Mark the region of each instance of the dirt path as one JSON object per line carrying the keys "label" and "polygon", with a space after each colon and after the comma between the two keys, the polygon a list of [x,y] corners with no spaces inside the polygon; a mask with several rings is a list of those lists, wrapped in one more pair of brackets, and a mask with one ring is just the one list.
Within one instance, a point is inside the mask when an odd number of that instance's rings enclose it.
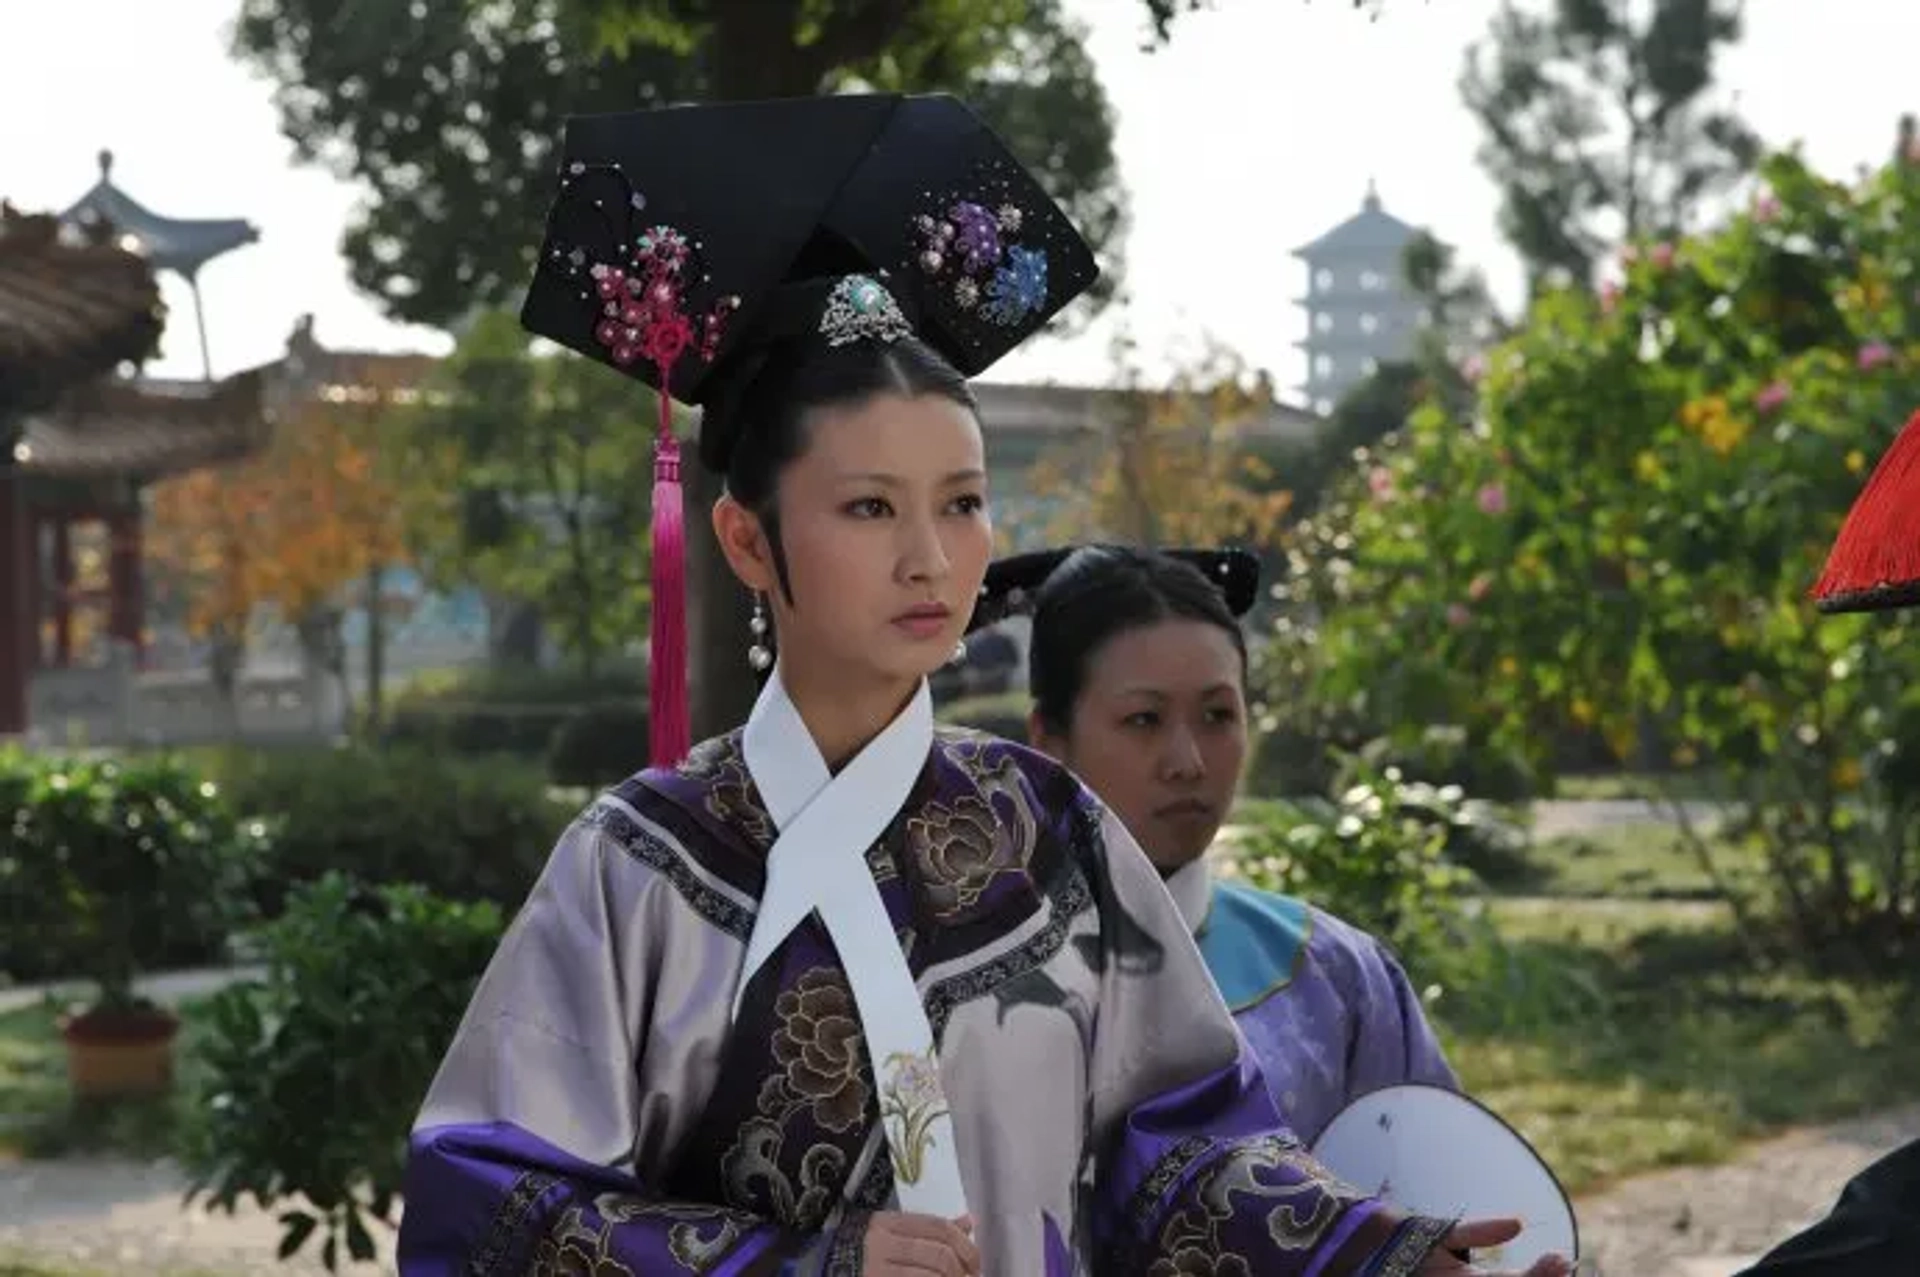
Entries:
{"label": "dirt path", "polygon": [[[187,1181],[169,1163],[140,1164],[119,1159],[74,1159],[0,1164],[0,1258],[12,1254],[113,1273],[186,1273],[214,1275],[262,1274],[266,1277],[305,1277],[325,1273],[312,1242],[300,1260],[282,1264],[274,1258],[281,1230],[273,1215],[253,1208],[231,1216],[181,1206]],[[380,1264],[343,1266],[340,1272],[357,1277],[390,1270],[390,1251]]]}
{"label": "dirt path", "polygon": [[1578,1203],[1584,1248],[1599,1264],[1604,1277],[1728,1277],[1780,1240],[1826,1214],[1846,1182],[1878,1157],[1920,1136],[1920,1104],[1861,1119],[1796,1131],[1749,1147],[1736,1159],[1721,1166],[1682,1168],[1638,1177]]}

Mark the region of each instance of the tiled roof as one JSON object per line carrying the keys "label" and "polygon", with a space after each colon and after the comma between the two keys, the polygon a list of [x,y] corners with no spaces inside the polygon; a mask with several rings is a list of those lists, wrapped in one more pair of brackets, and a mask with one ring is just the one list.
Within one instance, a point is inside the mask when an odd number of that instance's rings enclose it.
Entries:
{"label": "tiled roof", "polygon": [[1309,259],[1333,257],[1343,254],[1398,253],[1420,233],[1420,229],[1385,211],[1376,192],[1370,188],[1363,202],[1362,211],[1305,245],[1293,251],[1296,258]]}
{"label": "tiled roof", "polygon": [[98,219],[137,239],[142,253],[157,270],[172,270],[191,277],[208,261],[231,250],[258,241],[259,231],[244,219],[182,219],[157,214],[130,197],[111,181],[112,152],[102,151],[99,158],[101,173],[98,183],[60,217],[63,222],[82,225]]}
{"label": "tiled roof", "polygon": [[126,475],[144,480],[243,455],[264,444],[271,426],[263,405],[264,378],[258,372],[241,374],[210,388],[175,386],[164,389],[118,379],[104,380],[65,395],[54,408],[28,418],[14,456],[28,472],[56,476]]}
{"label": "tiled roof", "polygon": [[163,324],[163,309],[150,264],[105,237],[105,231],[90,233],[62,227],[53,217],[24,215],[8,204],[0,204],[0,417],[48,404],[70,387],[109,373],[123,362],[143,360],[154,352]]}

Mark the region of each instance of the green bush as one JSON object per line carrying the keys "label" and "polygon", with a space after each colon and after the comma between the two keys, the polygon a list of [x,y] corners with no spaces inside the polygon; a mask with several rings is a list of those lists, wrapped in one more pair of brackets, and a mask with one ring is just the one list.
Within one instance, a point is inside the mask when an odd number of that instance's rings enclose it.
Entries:
{"label": "green bush", "polygon": [[267,916],[278,914],[290,889],[335,869],[370,883],[415,883],[447,899],[491,901],[506,908],[516,908],[542,867],[557,835],[574,812],[571,805],[549,795],[539,769],[513,760],[448,757],[414,750],[351,748],[263,752],[231,763],[232,802],[240,811],[273,815],[278,827],[273,857],[257,888],[258,905]]}
{"label": "green bush", "polygon": [[264,929],[265,980],[226,989],[209,1001],[195,1060],[201,1086],[181,1134],[180,1158],[194,1179],[190,1195],[230,1212],[247,1196],[266,1209],[285,1204],[281,1258],[291,1257],[319,1233],[324,1264],[334,1269],[343,1249],[357,1261],[374,1257],[368,1218],[389,1223],[404,1171],[409,1127],[468,1000],[503,930],[501,911],[492,905],[448,902],[412,886],[364,887],[339,874],[330,874],[295,891],[283,916]]}
{"label": "green bush", "polygon": [[547,774],[552,783],[563,786],[598,787],[622,780],[644,767],[649,757],[650,725],[646,707],[634,704],[606,703],[574,711],[555,732],[547,752]]}
{"label": "green bush", "polygon": [[1378,775],[1362,775],[1335,800],[1308,798],[1259,804],[1238,842],[1236,859],[1242,873],[1256,886],[1302,898],[1382,938],[1408,956],[1409,963],[1428,960],[1443,952],[1466,916],[1474,875],[1447,856],[1449,836],[1472,819],[1459,790],[1406,781],[1391,769]]}
{"label": "green bush", "polygon": [[1020,743],[1028,741],[1028,718],[1030,699],[1023,690],[992,695],[968,698],[955,701],[939,710],[938,718],[951,725],[968,728]]}
{"label": "green bush", "polygon": [[1886,754],[1900,749],[1896,718],[1920,700],[1920,613],[1827,617],[1807,602],[1842,517],[1920,399],[1913,281],[1920,272],[1920,166],[1904,155],[1859,178],[1828,178],[1791,151],[1766,159],[1753,205],[1680,242],[1633,244],[1618,288],[1543,290],[1518,326],[1478,361],[1470,403],[1435,397],[1357,468],[1291,547],[1321,629],[1317,695],[1356,707],[1381,724],[1464,723],[1548,766],[1570,731],[1600,737],[1614,759],[1642,771],[1710,767],[1752,817],[1740,832],[1767,867],[1763,891],[1734,890],[1745,933],[1781,952],[1882,970],[1920,953],[1920,834],[1904,779],[1880,780]]}
{"label": "green bush", "polygon": [[1476,875],[1452,849],[1500,849],[1502,858],[1519,859],[1523,836],[1485,803],[1466,799],[1458,788],[1408,781],[1394,768],[1378,773],[1356,772],[1354,783],[1334,800],[1270,801],[1250,806],[1251,819],[1235,847],[1236,867],[1253,885],[1303,898],[1380,938],[1397,952],[1426,1005],[1449,1028],[1492,1034],[1538,1031],[1542,1025],[1598,1024],[1606,1006],[1605,993],[1586,976],[1527,946],[1508,945],[1477,892]]}
{"label": "green bush", "polygon": [[239,820],[216,786],[177,757],[153,754],[124,761],[106,757],[69,757],[0,750],[0,822],[6,833],[0,856],[0,968],[17,980],[83,975],[97,981],[104,1002],[120,1006],[132,1000],[132,980],[141,971],[220,957],[229,932],[245,917],[248,883],[269,849],[266,824]]}
{"label": "green bush", "polygon": [[1369,741],[1358,753],[1357,758],[1340,769],[1335,783],[1340,786],[1364,774],[1396,769],[1408,779],[1438,786],[1456,786],[1479,799],[1504,803],[1520,803],[1535,796],[1539,787],[1528,763],[1514,752],[1489,743],[1473,741],[1462,727],[1447,725],[1428,726],[1410,740],[1389,736]]}
{"label": "green bush", "polygon": [[578,671],[512,667],[484,667],[420,681],[395,698],[386,716],[381,738],[384,743],[474,755],[509,754],[531,759],[545,757],[558,731],[581,709],[605,703],[644,704],[647,690],[644,672],[624,662],[589,675]]}
{"label": "green bush", "polygon": [[1260,733],[1254,743],[1243,787],[1247,793],[1255,796],[1281,798],[1293,796],[1326,794],[1333,788],[1343,766],[1342,755],[1336,743],[1313,731],[1291,724],[1278,724]]}

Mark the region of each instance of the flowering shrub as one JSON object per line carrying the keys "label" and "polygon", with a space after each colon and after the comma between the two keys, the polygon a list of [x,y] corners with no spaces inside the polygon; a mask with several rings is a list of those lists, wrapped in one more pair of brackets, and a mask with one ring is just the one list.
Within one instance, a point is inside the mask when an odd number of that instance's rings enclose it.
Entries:
{"label": "flowering shrub", "polygon": [[1257,886],[1307,900],[1391,942],[1416,960],[1440,948],[1461,919],[1474,876],[1448,859],[1447,846],[1455,828],[1468,829],[1475,819],[1458,788],[1406,782],[1396,769],[1360,777],[1334,800],[1306,799],[1265,804],[1237,842],[1235,862],[1239,873]]}
{"label": "flowering shrub", "polygon": [[1909,616],[1821,618],[1804,597],[1869,465],[1920,401],[1920,170],[1904,159],[1850,189],[1783,154],[1764,165],[1765,191],[1748,210],[1705,237],[1627,252],[1621,282],[1592,296],[1572,291],[1542,297],[1518,333],[1483,359],[1470,416],[1426,403],[1401,437],[1364,459],[1348,501],[1307,528],[1296,589],[1322,612],[1319,693],[1382,723],[1463,723],[1544,761],[1546,744],[1570,729],[1592,730],[1623,760],[1655,741],[1671,763],[1711,761],[1753,811],[1744,831],[1772,866],[1775,896],[1803,940],[1818,944],[1920,931],[1920,833],[1892,776],[1920,747],[1902,731],[1920,703],[1920,639]]}

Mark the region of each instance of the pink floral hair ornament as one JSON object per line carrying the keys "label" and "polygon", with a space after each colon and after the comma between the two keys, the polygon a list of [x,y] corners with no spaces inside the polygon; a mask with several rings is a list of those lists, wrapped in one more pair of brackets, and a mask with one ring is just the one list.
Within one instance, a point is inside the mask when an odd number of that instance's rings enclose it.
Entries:
{"label": "pink floral hair ornament", "polygon": [[618,164],[575,162],[568,163],[561,179],[562,198],[579,187],[593,190],[584,197],[607,224],[594,246],[551,239],[546,249],[548,269],[591,282],[591,292],[582,286],[581,301],[598,304],[599,318],[593,337],[616,367],[627,368],[643,361],[653,366],[665,413],[674,369],[688,349],[697,343],[701,360],[712,362],[729,318],[741,303],[738,294],[720,295],[701,315],[688,313],[688,286],[710,280],[699,258],[699,246],[674,226],[646,223],[639,218],[648,205],[643,193],[634,188]]}

